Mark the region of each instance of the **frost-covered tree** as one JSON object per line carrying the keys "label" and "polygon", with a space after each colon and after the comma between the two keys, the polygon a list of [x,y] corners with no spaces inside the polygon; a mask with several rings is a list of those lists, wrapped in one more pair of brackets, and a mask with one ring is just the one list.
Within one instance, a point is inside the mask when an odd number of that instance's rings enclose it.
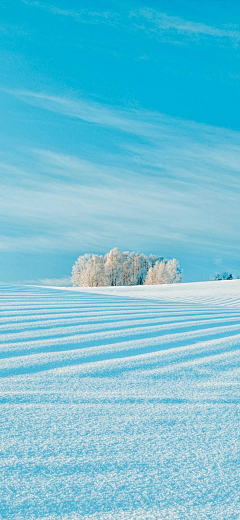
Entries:
{"label": "frost-covered tree", "polygon": [[110,251],[110,252],[106,254],[104,258],[105,264],[105,271],[107,279],[108,285],[112,286],[123,285],[123,268],[122,261],[123,263],[122,253],[117,249],[119,248],[115,248]]}
{"label": "frost-covered tree", "polygon": [[164,261],[164,258],[162,257],[160,257],[156,255],[151,254],[148,259],[149,267],[154,267],[156,263],[156,262],[160,262]]}
{"label": "frost-covered tree", "polygon": [[72,278],[71,278],[73,286],[83,286],[85,281],[84,278],[87,267],[88,261],[91,257],[91,255],[90,254],[87,254],[83,255],[78,258],[73,266],[72,271]]}
{"label": "frost-covered tree", "polygon": [[135,252],[131,253],[132,263],[132,268],[131,285],[143,285],[144,282],[149,268],[149,258],[143,254],[139,253],[133,253]]}
{"label": "frost-covered tree", "polygon": [[156,261],[156,262],[153,267],[150,267],[145,280],[145,285],[149,285],[162,284],[168,283],[167,282],[166,263],[163,261]]}
{"label": "frost-covered tree", "polygon": [[145,285],[149,285],[168,284],[177,283],[181,281],[182,275],[179,265],[179,262],[175,259],[165,261],[156,261],[153,267],[150,267],[145,280]]}
{"label": "frost-covered tree", "polygon": [[132,279],[133,265],[133,261],[131,255],[128,251],[126,251],[122,253],[121,258],[122,279],[122,285],[127,286],[132,285]]}
{"label": "frost-covered tree", "polygon": [[88,265],[85,277],[85,279],[87,286],[103,286],[107,285],[107,278],[105,272],[104,258],[102,256],[96,255],[93,254],[91,258],[88,262]]}
{"label": "frost-covered tree", "polygon": [[73,286],[87,286],[91,287],[98,286],[103,286],[108,285],[108,281],[105,273],[105,269],[104,260],[102,256],[92,254],[86,254],[79,257],[73,267],[72,272],[72,280]]}
{"label": "frost-covered tree", "polygon": [[166,274],[165,274],[167,281],[164,283],[169,283],[169,284],[182,282],[181,281],[182,279],[182,272],[180,268],[179,261],[175,259],[171,259],[167,261],[166,266]]}
{"label": "frost-covered tree", "polygon": [[151,285],[156,284],[156,278],[155,274],[154,269],[153,267],[150,267],[148,271],[147,275],[144,282],[144,285]]}
{"label": "frost-covered tree", "polygon": [[174,259],[167,261],[160,257],[154,255],[146,256],[144,254],[126,251],[121,253],[118,248],[114,248],[104,256],[94,254],[86,254],[78,258],[72,269],[72,282],[74,286],[121,286],[128,286],[132,285],[177,283],[181,281],[181,273],[178,261]]}
{"label": "frost-covered tree", "polygon": [[109,281],[109,285],[121,285],[125,286],[136,285],[142,285],[146,277],[149,266],[149,259],[144,255],[139,253],[131,252],[131,253],[127,251],[122,253],[116,248],[108,253],[105,257],[105,265],[106,275]]}

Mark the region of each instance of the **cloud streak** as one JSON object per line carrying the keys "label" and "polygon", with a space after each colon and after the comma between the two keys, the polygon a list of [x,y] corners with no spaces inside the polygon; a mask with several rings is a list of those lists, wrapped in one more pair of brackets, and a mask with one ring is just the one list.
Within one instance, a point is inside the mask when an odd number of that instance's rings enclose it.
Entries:
{"label": "cloud streak", "polygon": [[45,286],[60,287],[67,287],[72,286],[71,279],[70,277],[66,276],[65,277],[57,278],[47,278],[35,280],[28,280],[24,282],[30,284]]}
{"label": "cloud streak", "polygon": [[87,9],[81,9],[80,11],[76,11],[72,9],[62,9],[47,3],[40,2],[37,0],[20,0],[25,4],[34,7],[34,6],[42,9],[48,12],[64,17],[71,18],[78,22],[92,24],[106,23],[109,25],[116,25],[117,21],[122,18],[116,13],[112,13],[108,11],[103,12],[95,11],[91,11]]}
{"label": "cloud streak", "polygon": [[[4,156],[0,166],[2,174],[0,213],[3,223],[0,247],[1,251],[44,251],[55,250],[83,252],[87,250],[101,252],[117,245],[123,248],[148,250],[155,243],[167,252],[174,242],[177,251],[187,247],[207,251],[221,258],[222,252],[238,257],[240,235],[238,223],[240,218],[239,198],[240,190],[240,133],[172,118],[155,113],[102,106],[91,101],[29,92],[11,92],[25,103],[34,104],[40,109],[61,114],[70,123],[70,118],[76,118],[93,127],[100,126],[109,131],[106,150],[99,136],[99,142],[95,143],[94,152],[85,150],[88,158],[59,151],[40,148],[24,149],[21,156]],[[18,228],[17,236],[4,233],[4,224],[28,229],[27,237]]]}
{"label": "cloud streak", "polygon": [[137,19],[146,21],[148,25],[143,28],[147,31],[152,32],[170,31],[191,37],[202,37],[227,38],[235,42],[239,42],[240,38],[240,32],[236,30],[221,28],[193,21],[189,21],[178,17],[170,16],[165,13],[150,9],[139,9],[141,10],[132,11],[131,16]]}
{"label": "cloud streak", "polygon": [[137,134],[144,132],[151,135],[154,133],[154,128],[152,123],[147,123],[148,112],[144,118],[142,113],[141,117],[144,121],[144,126],[141,126],[141,120],[139,120],[139,112],[135,110],[110,109],[102,104],[95,102],[91,102],[81,99],[76,100],[65,96],[57,96],[29,91],[19,90],[5,90],[5,92],[10,94],[28,104],[59,114],[102,126],[114,127],[125,132]]}
{"label": "cloud streak", "polygon": [[145,8],[137,9],[127,12],[123,15],[110,11],[93,11],[86,9],[82,9],[78,11],[71,9],[62,9],[50,4],[41,2],[37,0],[20,0],[24,3],[30,6],[40,8],[52,14],[67,18],[71,18],[77,22],[91,24],[100,24],[102,23],[121,28],[133,32],[134,30],[143,31],[149,35],[159,37],[164,33],[196,39],[204,38],[225,39],[231,40],[235,44],[240,41],[240,31],[235,29],[209,25],[201,22],[188,20],[177,16],[171,16],[163,12],[149,8]]}

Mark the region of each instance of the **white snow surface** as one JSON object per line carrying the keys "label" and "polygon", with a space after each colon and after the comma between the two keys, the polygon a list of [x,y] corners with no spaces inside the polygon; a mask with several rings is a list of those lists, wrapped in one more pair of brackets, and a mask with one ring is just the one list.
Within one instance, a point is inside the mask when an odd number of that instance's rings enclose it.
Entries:
{"label": "white snow surface", "polygon": [[0,469],[0,520],[240,520],[239,398],[240,326],[240,280],[162,286],[64,289],[18,286],[1,286],[0,400],[1,404],[0,423],[1,448]]}

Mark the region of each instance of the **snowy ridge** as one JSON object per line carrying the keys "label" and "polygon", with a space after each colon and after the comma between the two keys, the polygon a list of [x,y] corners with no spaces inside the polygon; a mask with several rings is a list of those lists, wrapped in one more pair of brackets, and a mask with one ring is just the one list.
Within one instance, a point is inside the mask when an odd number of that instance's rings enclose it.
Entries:
{"label": "snowy ridge", "polygon": [[0,519],[33,520],[132,520],[240,519],[239,486],[239,408],[240,280],[228,282],[211,282],[173,286],[57,289],[39,287],[1,286],[0,355],[1,448],[1,494]]}
{"label": "snowy ridge", "polygon": [[172,301],[186,303],[190,302],[204,304],[214,304],[226,306],[232,306],[240,308],[240,280],[233,280],[229,281],[223,281],[199,282],[180,284],[170,284],[126,287],[100,287],[96,288],[84,287],[72,287],[64,288],[64,290],[94,292],[101,294],[115,294],[119,296],[124,296],[158,300],[172,302]]}

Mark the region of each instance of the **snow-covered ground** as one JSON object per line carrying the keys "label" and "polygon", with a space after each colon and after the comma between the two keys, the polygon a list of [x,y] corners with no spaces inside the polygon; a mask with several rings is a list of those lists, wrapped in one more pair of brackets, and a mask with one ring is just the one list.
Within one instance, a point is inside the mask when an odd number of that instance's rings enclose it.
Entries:
{"label": "snow-covered ground", "polygon": [[0,426],[1,443],[0,494],[0,519],[23,520],[224,520],[240,518],[239,398],[240,324],[240,281],[234,281],[126,288],[64,289],[12,286],[2,286],[0,292],[1,300],[0,399],[1,403]]}

